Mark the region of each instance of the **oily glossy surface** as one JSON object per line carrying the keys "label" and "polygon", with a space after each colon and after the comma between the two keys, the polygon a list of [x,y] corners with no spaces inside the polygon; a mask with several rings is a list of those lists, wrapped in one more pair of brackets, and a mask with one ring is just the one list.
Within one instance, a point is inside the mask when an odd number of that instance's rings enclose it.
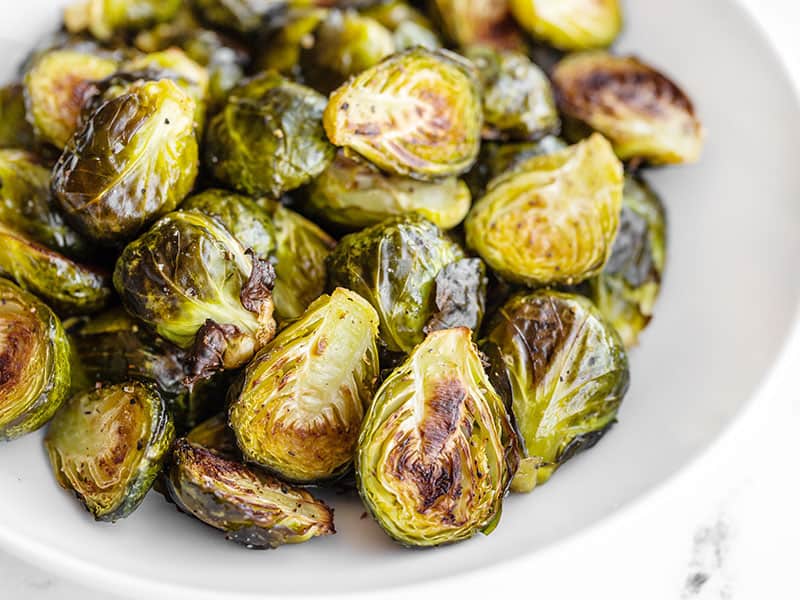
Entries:
{"label": "oily glossy surface", "polygon": [[[362,591],[454,576],[537,551],[582,530],[641,496],[703,451],[748,400],[778,354],[794,314],[799,290],[795,261],[800,251],[800,174],[796,167],[800,121],[796,100],[771,50],[739,7],[728,0],[675,0],[671,3],[643,0],[628,3],[628,30],[619,45],[664,68],[692,92],[710,135],[707,150],[700,165],[651,173],[650,179],[669,209],[671,245],[663,291],[652,326],[642,335],[642,347],[632,352],[633,387],[620,412],[620,424],[590,452],[571,461],[549,483],[530,495],[510,497],[498,528],[491,536],[430,552],[410,552],[393,545],[373,522],[359,519],[363,509],[355,499],[329,495],[336,508],[336,535],[268,553],[248,552],[226,543],[210,528],[175,516],[174,508],[152,493],[138,512],[116,526],[96,525],[51,478],[38,435],[0,447],[0,544],[44,567],[120,592],[132,585],[150,585],[151,597],[219,598],[222,592],[254,596]],[[0,37],[20,41],[3,49],[9,66],[29,48],[31,36],[54,28],[58,15],[51,0],[33,0],[17,7],[0,26]]]}

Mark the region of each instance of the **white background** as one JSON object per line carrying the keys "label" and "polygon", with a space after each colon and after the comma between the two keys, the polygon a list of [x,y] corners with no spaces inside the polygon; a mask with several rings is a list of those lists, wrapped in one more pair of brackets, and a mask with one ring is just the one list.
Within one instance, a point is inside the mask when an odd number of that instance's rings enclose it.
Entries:
{"label": "white background", "polygon": [[[580,548],[571,547],[569,554],[559,549],[471,578],[465,586],[448,581],[446,596],[496,598],[508,594],[569,600],[588,597],[645,600],[800,600],[800,578],[797,574],[800,543],[800,485],[797,466],[800,411],[798,387],[791,377],[797,369],[790,368],[770,386],[704,458],[681,475],[679,484],[607,523]],[[40,570],[0,551],[0,597],[9,600],[114,600],[118,597],[108,591],[99,592]],[[800,90],[800,5],[793,0],[742,0],[767,30]],[[800,326],[783,359],[785,366],[800,365]],[[430,585],[414,593],[423,597],[435,590]]]}

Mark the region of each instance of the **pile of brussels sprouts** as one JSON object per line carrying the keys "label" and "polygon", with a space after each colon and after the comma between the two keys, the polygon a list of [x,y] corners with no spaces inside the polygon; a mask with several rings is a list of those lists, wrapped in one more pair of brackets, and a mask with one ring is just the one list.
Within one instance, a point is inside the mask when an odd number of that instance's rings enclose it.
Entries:
{"label": "pile of brussels sprouts", "polygon": [[0,97],[0,439],[12,440],[50,423],[44,440],[56,478],[97,520],[113,521],[130,515],[153,486],[187,513],[251,548],[274,547],[334,533],[333,512],[308,486],[354,485],[368,511],[389,536],[407,546],[431,546],[463,540],[496,527],[506,493],[531,491],[574,454],[595,444],[613,424],[629,383],[627,354],[652,316],[665,264],[665,208],[640,175],[644,167],[696,161],[704,135],[687,96],[663,74],[640,60],[607,51],[623,25],[618,0],[341,0],[84,0],[66,8],[63,30],[36,48]]}

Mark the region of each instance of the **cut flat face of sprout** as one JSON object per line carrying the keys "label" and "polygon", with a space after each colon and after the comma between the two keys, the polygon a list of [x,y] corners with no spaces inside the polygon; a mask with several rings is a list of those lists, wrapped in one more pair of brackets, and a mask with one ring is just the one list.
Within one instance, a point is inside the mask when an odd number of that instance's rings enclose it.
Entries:
{"label": "cut flat face of sprout", "polygon": [[359,493],[372,516],[392,539],[409,546],[433,546],[465,540],[478,532],[490,533],[499,522],[502,500],[517,466],[518,456],[517,440],[502,400],[490,384],[468,328],[458,328],[432,332],[384,382],[372,402],[361,430],[356,457],[356,471]]}
{"label": "cut flat face of sprout", "polygon": [[619,0],[508,0],[514,17],[525,30],[538,39],[561,50],[568,51],[588,50],[607,47],[616,39],[622,27],[622,12]]}

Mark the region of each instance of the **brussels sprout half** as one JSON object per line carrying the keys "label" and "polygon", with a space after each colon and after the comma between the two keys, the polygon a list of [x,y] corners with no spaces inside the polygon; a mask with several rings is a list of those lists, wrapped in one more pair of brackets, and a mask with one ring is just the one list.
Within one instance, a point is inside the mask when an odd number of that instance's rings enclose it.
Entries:
{"label": "brussels sprout half", "polygon": [[499,522],[502,500],[518,464],[518,443],[502,400],[490,384],[468,328],[457,328],[431,333],[384,382],[370,406],[359,437],[356,464],[358,490],[370,513],[392,538],[408,546],[433,546],[467,539],[479,531],[489,534]]}
{"label": "brussels sprout half", "polygon": [[10,440],[36,430],[49,420],[69,394],[70,382],[69,341],[60,321],[46,305],[8,280],[0,278],[0,440]]}
{"label": "brussels sprout half", "polygon": [[424,180],[446,176],[458,175],[468,170],[478,155],[483,117],[478,80],[473,65],[458,55],[442,50],[433,52],[419,48],[395,54],[350,80],[332,94],[324,113],[323,121],[328,137],[335,145],[349,148],[388,172]]}
{"label": "brussels sprout half", "polygon": [[76,1],[64,10],[64,24],[69,32],[76,33],[87,31],[98,40],[107,41],[119,33],[144,29],[157,23],[168,21],[178,13],[184,0],[84,0]]}
{"label": "brussels sprout half", "polygon": [[69,222],[90,239],[106,245],[122,245],[161,215],[175,208],[192,189],[198,170],[198,148],[194,130],[195,101],[172,80],[142,82],[129,91],[103,104],[83,125],[66,147],[53,172],[53,191]]}
{"label": "brussels sprout half", "polygon": [[431,50],[435,50],[441,47],[442,43],[431,22],[419,11],[403,0],[392,0],[388,2],[382,2],[361,11],[364,15],[373,19],[392,32],[396,52],[416,47],[421,47]]}
{"label": "brussels sprout half", "polygon": [[440,24],[446,35],[457,47],[464,48],[479,45],[501,50],[510,50],[525,51],[526,43],[519,27],[511,15],[508,0],[431,0],[430,3]]}
{"label": "brussels sprout half", "polygon": [[602,51],[570,55],[558,63],[553,73],[553,80],[559,105],[565,115],[603,134],[611,141],[618,156],[623,160],[642,159],[654,164],[690,163],[699,160],[704,140],[704,130],[696,115],[691,101],[675,83],[658,71],[632,57],[617,57]]}
{"label": "brussels sprout half", "polygon": [[335,150],[325,137],[321,120],[326,101],[324,97],[310,88],[294,83],[273,72],[265,72],[243,82],[232,90],[222,110],[210,121],[206,137],[205,163],[216,178],[237,190],[252,195],[267,194],[275,198],[310,181],[324,170],[333,158]]}
{"label": "brussels sprout half", "polygon": [[246,369],[241,390],[231,401],[229,421],[245,458],[268,469],[285,480],[301,483],[311,483],[333,479],[344,473],[351,464],[360,425],[375,388],[379,372],[377,347],[378,317],[373,307],[356,293],[338,287],[330,296],[325,295],[313,302],[302,318],[287,327],[253,359]]}
{"label": "brussels sprout half", "polygon": [[24,80],[27,117],[38,137],[60,149],[64,148],[77,129],[79,117],[85,98],[85,93],[92,81],[99,80],[111,75],[117,68],[117,61],[91,52],[67,48],[48,51],[40,56],[26,74]]}
{"label": "brussels sprout half", "polygon": [[545,290],[512,297],[497,313],[489,324],[483,348],[492,364],[497,389],[509,389],[514,419],[524,447],[524,458],[512,485],[514,491],[529,491],[549,478],[556,468],[578,452],[593,446],[613,423],[629,382],[628,363],[624,347],[616,331],[607,323],[589,300],[581,296]]}
{"label": "brussels sprout half", "polygon": [[453,176],[432,182],[424,182],[402,176],[385,174],[369,163],[348,155],[340,149],[331,165],[309,185],[305,207],[319,218],[343,229],[352,230],[374,225],[390,217],[416,212],[422,215],[443,229],[453,228],[463,220],[471,205],[471,195],[465,183]]}
{"label": "brussels sprout half", "polygon": [[241,34],[255,34],[265,29],[272,19],[282,15],[289,4],[288,0],[191,0],[191,4],[201,18],[212,26],[232,31]]}
{"label": "brussels sprout half", "polygon": [[191,379],[197,380],[210,376],[215,370],[236,368],[243,365],[274,335],[275,323],[272,317],[273,304],[270,291],[274,281],[274,271],[270,264],[245,251],[237,239],[216,219],[196,211],[176,211],[160,219],[152,228],[125,248],[117,262],[114,274],[114,284],[128,312],[150,326],[161,336],[184,349],[191,349]]}
{"label": "brussels sprout half", "polygon": [[256,471],[184,439],[179,439],[174,446],[167,484],[170,497],[184,512],[217,529],[227,533],[226,538],[249,548],[262,549],[303,542],[315,537],[335,533],[333,522],[333,510],[304,490],[292,487],[266,474]]}
{"label": "brussels sprout half", "polygon": [[72,397],[52,420],[45,439],[45,444],[56,479],[63,488],[73,491],[89,512],[98,520],[112,522],[127,516],[138,507],[157,476],[174,438],[174,428],[168,412],[154,385],[133,381],[88,391]]}
{"label": "brussels sprout half", "polygon": [[609,144],[602,136],[596,134],[585,141],[558,152],[529,159],[514,170],[491,180],[485,196],[474,205],[465,223],[467,242],[499,275],[513,282],[529,285],[540,285],[554,283],[578,283],[600,272],[607,262],[618,228],[623,186],[623,168]]}
{"label": "brussels sprout half", "polygon": [[642,180],[633,176],[627,176],[625,182],[619,232],[615,241],[610,258],[602,273],[588,282],[589,295],[604,316],[618,331],[626,347],[630,348],[637,344],[639,334],[647,325],[652,318],[654,306],[659,294],[662,274],[665,266],[666,220],[664,207],[655,192]]}
{"label": "brussels sprout half", "polygon": [[33,149],[36,142],[33,129],[26,119],[26,111],[24,97],[24,87],[20,84],[10,84],[0,88],[0,148]]}
{"label": "brussels sprout half", "polygon": [[622,12],[619,0],[509,0],[511,10],[515,18],[524,29],[539,39],[561,50],[572,51],[607,47],[616,39],[622,27]]}

